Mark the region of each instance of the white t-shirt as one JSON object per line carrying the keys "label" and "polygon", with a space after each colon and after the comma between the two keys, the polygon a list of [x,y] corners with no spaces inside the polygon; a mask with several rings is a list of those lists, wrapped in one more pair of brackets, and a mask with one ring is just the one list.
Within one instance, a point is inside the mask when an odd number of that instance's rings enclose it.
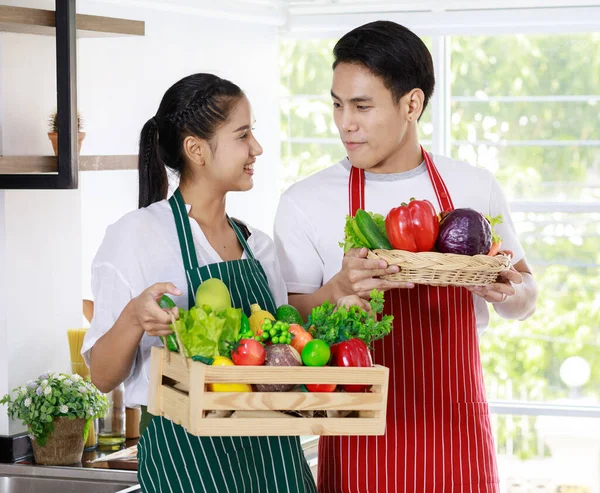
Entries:
{"label": "white t-shirt", "polygon": [[[188,292],[181,251],[171,207],[168,201],[164,200],[128,214],[107,228],[106,234],[92,265],[92,290],[94,298],[94,316],[82,347],[82,354],[88,365],[91,347],[112,327],[129,301],[156,282],[171,282],[184,292],[182,296],[173,298],[177,307],[188,309]],[[266,272],[270,289],[278,306],[287,303],[287,293],[276,255],[274,244],[270,237],[261,231],[248,227],[251,234],[246,242]],[[145,334],[141,341],[129,376],[125,382],[125,398],[127,406],[147,405],[148,374],[151,346],[163,345],[158,337],[150,337]],[[222,262],[220,257],[210,244],[196,221],[191,219],[190,223],[199,266]],[[190,205],[186,205],[189,214]],[[244,251],[242,258],[247,258]]]}
{"label": "white t-shirt", "polygon": [[[291,186],[281,197],[275,221],[275,243],[283,275],[289,293],[313,293],[332,278],[342,268],[343,250],[338,243],[343,241],[345,220],[349,210],[348,178],[351,165],[346,159]],[[455,208],[471,208],[490,216],[503,215],[504,222],[494,228],[503,240],[502,248],[514,252],[513,264],[524,258],[524,251],[518,240],[506,199],[497,181],[489,171],[441,156],[431,156],[448,189]],[[365,202],[366,210],[386,216],[389,211],[412,198],[429,200],[439,213],[440,208],[424,162],[420,166],[410,171],[392,174],[365,173]],[[489,322],[488,305],[482,298],[474,296],[477,324],[478,329],[482,330]]]}

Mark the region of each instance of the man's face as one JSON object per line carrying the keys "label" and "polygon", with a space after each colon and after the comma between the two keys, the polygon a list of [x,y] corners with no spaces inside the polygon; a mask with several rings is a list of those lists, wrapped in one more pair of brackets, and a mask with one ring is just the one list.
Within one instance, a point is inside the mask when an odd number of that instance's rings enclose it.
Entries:
{"label": "man's face", "polygon": [[367,170],[384,172],[387,162],[400,147],[407,132],[408,122],[404,110],[406,94],[398,103],[394,103],[391,91],[385,87],[382,80],[362,65],[342,63],[334,69],[332,88],[332,95],[334,110],[334,120],[351,162],[353,166]]}

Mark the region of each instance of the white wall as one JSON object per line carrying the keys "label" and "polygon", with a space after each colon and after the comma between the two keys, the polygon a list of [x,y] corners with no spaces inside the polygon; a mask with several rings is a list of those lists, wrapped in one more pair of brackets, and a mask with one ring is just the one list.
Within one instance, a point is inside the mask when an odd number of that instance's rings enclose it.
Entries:
{"label": "white wall", "polygon": [[[4,228],[0,229],[5,248],[0,250],[1,261],[6,267],[3,280],[5,324],[0,323],[0,336],[5,353],[2,360],[7,365],[2,384],[10,390],[48,370],[64,371],[69,369],[68,343],[65,330],[81,325],[81,222],[80,191],[24,191],[8,190],[3,193],[2,221]],[[0,58],[2,65],[0,89],[0,102],[2,106],[2,150],[4,155],[47,155],[53,151],[47,136],[47,116],[56,106],[55,46],[53,37],[38,36],[3,33]],[[11,422],[8,431],[14,432],[22,429],[20,425]]]}
{"label": "white wall", "polygon": [[[144,122],[154,114],[166,89],[181,77],[196,72],[214,72],[239,84],[252,102],[257,120],[256,133],[265,151],[258,163],[254,191],[233,195],[229,201],[229,212],[270,233],[278,197],[276,191],[279,156],[279,125],[276,27],[134,8],[123,8],[116,4],[97,4],[82,2],[78,12],[144,20],[146,24],[146,37],[85,38],[78,41],[78,106],[84,117],[87,134],[81,154],[136,154],[140,129]],[[90,264],[103,236],[106,226],[137,206],[137,177],[134,171],[118,172],[86,172],[80,174],[80,189],[72,191],[0,191],[0,393],[25,382],[48,370],[67,370],[69,362],[66,328],[81,325],[81,298],[90,296]],[[46,133],[46,118],[56,104],[55,50],[54,37],[0,33],[0,103],[2,119],[0,148],[4,155],[48,154],[52,152]],[[6,4],[52,8],[51,3],[4,0]],[[0,408],[0,433],[6,433],[6,411]]]}

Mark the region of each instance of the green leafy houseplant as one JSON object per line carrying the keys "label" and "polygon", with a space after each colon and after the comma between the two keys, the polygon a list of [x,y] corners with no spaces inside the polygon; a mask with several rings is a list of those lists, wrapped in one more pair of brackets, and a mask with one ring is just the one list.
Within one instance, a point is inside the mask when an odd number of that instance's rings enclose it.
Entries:
{"label": "green leafy houseplant", "polygon": [[7,394],[0,400],[1,404],[7,405],[8,415],[13,419],[18,418],[26,425],[30,434],[40,446],[44,446],[54,430],[55,418],[81,419],[86,420],[82,438],[86,440],[90,424],[93,419],[106,416],[108,405],[106,397],[88,380],[84,380],[80,375],[60,373],[46,373],[25,385],[14,389],[11,394]]}

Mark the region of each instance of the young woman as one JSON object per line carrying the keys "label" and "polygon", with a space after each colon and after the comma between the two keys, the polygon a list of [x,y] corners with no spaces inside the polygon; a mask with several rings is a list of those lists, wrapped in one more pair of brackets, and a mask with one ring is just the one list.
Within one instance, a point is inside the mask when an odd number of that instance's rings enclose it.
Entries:
{"label": "young woman", "polygon": [[[157,300],[167,292],[179,307],[194,306],[196,288],[206,279],[218,277],[229,287],[234,307],[242,308],[248,315],[251,304],[255,303],[272,312],[286,300],[286,289],[280,274],[273,243],[267,235],[230,218],[225,211],[227,192],[251,190],[253,183],[254,163],[263,150],[252,133],[252,118],[250,103],[237,85],[210,74],[195,74],[180,80],[165,93],[156,115],[145,124],[141,133],[139,157],[139,209],[127,215],[109,228],[93,264],[94,317],[82,350],[90,366],[92,381],[105,393],[125,381],[127,405],[142,405],[144,430],[138,446],[139,478],[144,492],[299,492],[317,492],[298,437],[195,437],[165,418],[149,416],[145,410],[148,392],[148,371],[151,346],[161,345],[159,336],[170,334],[170,314],[158,307]],[[168,201],[167,168],[180,176],[180,186]]]}

